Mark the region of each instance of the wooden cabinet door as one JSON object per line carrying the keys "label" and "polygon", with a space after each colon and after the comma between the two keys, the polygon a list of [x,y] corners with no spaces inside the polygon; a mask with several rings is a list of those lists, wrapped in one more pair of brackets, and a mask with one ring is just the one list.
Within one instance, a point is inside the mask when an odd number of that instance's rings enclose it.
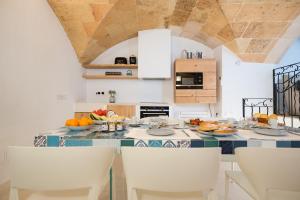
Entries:
{"label": "wooden cabinet door", "polygon": [[175,102],[178,103],[196,103],[195,92],[195,90],[183,89],[179,89],[175,91]]}
{"label": "wooden cabinet door", "polygon": [[207,97],[214,96],[212,97],[216,96],[216,90],[206,90],[202,89],[204,90],[196,90],[195,92],[197,97],[198,96]]}
{"label": "wooden cabinet door", "polygon": [[113,111],[120,116],[124,116],[130,118],[134,117],[136,114],[136,105],[124,105],[112,104],[108,104],[107,107],[108,110],[112,110]]}
{"label": "wooden cabinet door", "polygon": [[216,72],[216,61],[213,59],[177,59],[175,63],[176,72]]}
{"label": "wooden cabinet door", "polygon": [[175,102],[178,103],[196,103],[196,97],[192,96],[188,97],[190,96],[176,96],[175,98]]}
{"label": "wooden cabinet door", "polygon": [[216,90],[216,73],[212,72],[206,72],[208,73],[204,73],[203,76],[203,86],[205,90]]}
{"label": "wooden cabinet door", "polygon": [[175,96],[187,97],[191,97],[195,96],[195,90],[185,89],[177,89],[175,92]]}
{"label": "wooden cabinet door", "polygon": [[215,97],[202,97],[198,96],[197,98],[196,96],[196,102],[199,103],[217,103],[217,98]]}

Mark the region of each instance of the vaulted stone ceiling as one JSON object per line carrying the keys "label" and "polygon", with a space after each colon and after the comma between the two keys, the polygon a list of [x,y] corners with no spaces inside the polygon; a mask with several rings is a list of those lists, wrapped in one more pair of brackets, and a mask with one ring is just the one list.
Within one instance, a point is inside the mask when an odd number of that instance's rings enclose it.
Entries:
{"label": "vaulted stone ceiling", "polygon": [[244,61],[264,62],[270,52],[277,42],[291,25],[300,13],[300,0],[47,0],[62,24],[74,48],[81,63],[89,63],[107,49],[120,42],[136,36],[138,31],[147,29],[158,28],[170,28],[175,35],[189,38],[200,42],[212,48],[216,47],[223,44],[239,56]]}

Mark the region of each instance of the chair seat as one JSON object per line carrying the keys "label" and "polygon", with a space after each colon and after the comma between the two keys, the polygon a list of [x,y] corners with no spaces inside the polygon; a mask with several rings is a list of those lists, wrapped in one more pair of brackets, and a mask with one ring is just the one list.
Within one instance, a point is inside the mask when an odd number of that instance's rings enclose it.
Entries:
{"label": "chair seat", "polygon": [[241,171],[227,171],[225,172],[227,176],[243,189],[253,198],[255,199],[259,199],[257,192],[255,190],[252,185],[246,177]]}
{"label": "chair seat", "polygon": [[19,190],[19,192],[20,200],[88,200],[88,189],[80,189],[78,190],[69,190],[65,191],[45,192],[33,192],[25,190]]}

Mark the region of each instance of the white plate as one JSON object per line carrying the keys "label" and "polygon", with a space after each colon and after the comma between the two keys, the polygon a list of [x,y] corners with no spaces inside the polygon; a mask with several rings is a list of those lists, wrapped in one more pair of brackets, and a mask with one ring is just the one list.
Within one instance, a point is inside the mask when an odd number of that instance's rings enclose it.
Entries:
{"label": "white plate", "polygon": [[222,133],[216,133],[212,131],[207,132],[198,130],[196,131],[202,134],[210,136],[214,136],[219,137],[217,136],[222,137],[231,136],[237,134],[237,132],[229,133],[220,134]]}
{"label": "white plate", "polygon": [[137,123],[138,124],[132,123],[127,124],[131,127],[139,127],[143,125],[144,124],[139,123],[141,124]]}
{"label": "white plate", "polygon": [[271,136],[285,136],[289,133],[285,130],[281,129],[265,129],[255,128],[252,130],[258,134],[266,135]]}
{"label": "white plate", "polygon": [[222,133],[224,134],[212,132],[212,135],[215,136],[223,137],[230,136],[237,134],[237,132],[229,133]]}
{"label": "white plate", "polygon": [[148,129],[147,132],[148,134],[156,136],[167,136],[175,134],[175,132],[171,129],[159,128],[161,129]]}
{"label": "white plate", "polygon": [[172,128],[177,129],[189,129],[189,127],[188,126],[184,126],[182,127],[178,125],[177,125]]}
{"label": "white plate", "polygon": [[75,131],[79,131],[86,130],[90,128],[90,126],[67,126],[70,130]]}

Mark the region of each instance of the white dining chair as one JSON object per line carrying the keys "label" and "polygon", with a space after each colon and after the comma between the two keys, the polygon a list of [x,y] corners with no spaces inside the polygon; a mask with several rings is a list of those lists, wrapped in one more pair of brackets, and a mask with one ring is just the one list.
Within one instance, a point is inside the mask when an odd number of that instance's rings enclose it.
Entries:
{"label": "white dining chair", "polygon": [[[8,147],[8,153],[10,176],[10,200],[19,200],[19,190],[26,190],[34,192],[25,199],[47,199],[47,194],[52,194],[57,192],[54,199],[65,199],[61,196],[57,195],[63,191],[75,190],[75,195],[77,190],[86,189],[88,190],[87,195],[84,199],[92,200],[96,200],[108,179],[109,170],[112,164],[114,156],[114,149],[106,147],[61,147],[57,148],[53,147],[16,147]],[[78,199],[74,197],[70,199]]]}
{"label": "white dining chair", "polygon": [[243,148],[245,147],[235,149],[238,164],[242,171],[226,171],[225,196],[228,197],[229,179],[236,183],[250,195],[253,199],[260,200],[299,200],[300,198],[300,149],[292,148]]}
{"label": "white dining chair", "polygon": [[214,189],[218,177],[221,149],[219,148],[161,148],[151,147],[143,148],[121,147],[123,162],[127,185],[128,200],[146,199],[147,195],[150,195],[149,199],[154,200],[156,195],[160,195],[157,199],[189,199],[191,194],[199,195],[196,199],[202,196],[205,199],[218,199]]}

